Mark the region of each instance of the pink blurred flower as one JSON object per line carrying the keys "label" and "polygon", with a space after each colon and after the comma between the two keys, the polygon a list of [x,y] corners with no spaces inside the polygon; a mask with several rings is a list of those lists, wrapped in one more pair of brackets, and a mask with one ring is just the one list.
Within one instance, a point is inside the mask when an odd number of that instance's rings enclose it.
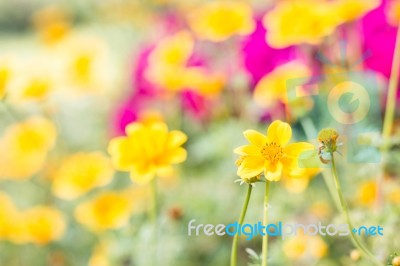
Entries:
{"label": "pink blurred flower", "polygon": [[296,56],[294,47],[290,47],[282,49],[277,49],[270,47],[267,43],[265,38],[266,34],[266,29],[264,28],[260,19],[256,19],[256,29],[252,34],[245,38],[242,44],[242,53],[244,64],[247,70],[251,76],[253,85],[255,85],[262,77],[270,72],[277,66],[285,63],[294,59]]}
{"label": "pink blurred flower", "polygon": [[[388,23],[387,12],[388,5],[391,1],[383,0],[380,6],[365,16],[361,21],[363,30],[363,47],[364,53],[369,53],[372,55],[365,60],[364,64],[366,68],[373,70],[380,73],[388,79],[390,78],[392,64],[396,40],[397,28]],[[397,94],[397,98],[400,99],[400,90],[398,87]]]}
{"label": "pink blurred flower", "polygon": [[385,12],[386,6],[388,1],[384,0],[378,8],[369,13],[361,20],[363,31],[363,50],[372,54],[372,56],[366,59],[364,63],[366,67],[381,73],[388,78],[390,77],[391,68],[394,50],[396,38],[396,33],[397,29],[389,24],[388,24]]}

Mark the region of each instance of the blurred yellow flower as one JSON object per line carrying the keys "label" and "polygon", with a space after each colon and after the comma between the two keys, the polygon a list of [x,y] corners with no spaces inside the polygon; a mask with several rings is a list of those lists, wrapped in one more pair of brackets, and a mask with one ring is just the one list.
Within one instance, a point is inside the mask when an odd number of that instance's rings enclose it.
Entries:
{"label": "blurred yellow flower", "polygon": [[59,210],[49,207],[42,206],[38,206],[28,210],[24,213],[24,217],[26,225],[29,240],[34,243],[41,245],[60,239],[63,235],[66,227],[65,221],[63,215]]}
{"label": "blurred yellow flower", "polygon": [[388,200],[393,203],[396,204],[400,204],[400,188],[399,186],[395,186],[393,187],[392,187],[388,194]]}
{"label": "blurred yellow flower", "polygon": [[386,9],[385,11],[387,20],[391,25],[396,27],[399,25],[400,21],[400,1],[398,0],[387,1]]}
{"label": "blurred yellow flower", "polygon": [[166,37],[160,41],[151,53],[149,57],[149,64],[161,64],[171,66],[184,66],[192,54],[194,46],[194,41],[190,33],[186,31],[180,31],[171,36]]}
{"label": "blurred yellow flower", "polygon": [[280,102],[286,104],[288,103],[288,92],[287,90],[288,86],[287,82],[292,79],[304,79],[305,83],[311,75],[311,70],[305,65],[299,62],[295,61],[281,65],[277,67],[270,73],[265,76],[260,80],[256,86],[253,94],[253,98],[256,103],[260,106],[266,108],[272,108]]}
{"label": "blurred yellow flower", "polygon": [[187,63],[193,51],[194,41],[190,33],[186,31],[181,31],[171,36],[169,36],[160,41],[151,53],[149,57],[149,64],[145,74],[148,79],[155,84],[167,90],[174,92],[178,92],[187,89],[195,91],[204,96],[212,96],[218,94],[221,90],[225,82],[225,79],[223,75],[215,73],[210,73],[203,67],[188,67]]}
{"label": "blurred yellow flower", "polygon": [[54,172],[53,179],[52,190],[55,195],[66,200],[73,200],[83,195],[95,187],[104,186],[111,182],[114,172],[110,159],[100,152],[93,152],[89,153],[77,153],[71,155],[63,161],[58,169]]}
{"label": "blurred yellow flower", "polygon": [[0,140],[0,178],[23,179],[28,178],[42,169],[45,163],[48,151],[54,146],[56,137],[56,129],[53,123],[46,119],[41,117],[36,116],[13,125],[6,129],[5,133]]}
{"label": "blurred yellow flower", "polygon": [[119,83],[117,69],[110,55],[108,47],[104,41],[96,37],[84,35],[71,35],[57,45],[54,49],[54,53],[57,59],[60,68],[59,72],[63,74],[59,78],[60,85],[65,93],[74,95],[78,95],[90,93],[108,93]]}
{"label": "blurred yellow flower", "polygon": [[271,11],[267,13],[263,19],[263,24],[269,30],[266,37],[268,43],[273,47],[278,48],[282,48],[294,45],[305,43],[314,45],[322,42],[323,38],[333,33],[335,29],[340,23],[336,13],[332,11],[332,3],[318,0],[312,0],[300,1],[297,0],[293,1],[279,1]]}
{"label": "blurred yellow flower", "polygon": [[0,100],[4,97],[8,89],[9,84],[11,77],[13,73],[11,66],[7,59],[2,59],[4,58],[0,59]]}
{"label": "blurred yellow flower", "polygon": [[188,21],[191,28],[199,38],[217,42],[223,41],[234,35],[244,35],[249,34],[254,30],[255,26],[252,16],[252,9],[246,2],[232,1],[215,1],[203,5],[202,7],[198,8],[188,16]]}
{"label": "blurred yellow flower", "polygon": [[132,203],[126,195],[122,195],[118,192],[103,192],[90,200],[80,204],[75,210],[75,217],[77,221],[85,226],[89,229],[95,232],[104,231],[104,230],[120,228],[128,223],[130,215],[132,211]]}
{"label": "blurred yellow flower", "polygon": [[297,233],[297,235],[290,239],[286,240],[283,244],[283,249],[284,253],[290,260],[295,261],[303,259],[309,257],[313,258],[318,259],[322,258],[326,256],[328,252],[328,247],[326,243],[322,240],[320,236],[311,236],[305,235],[302,231],[301,233]]}
{"label": "blurred yellow flower", "polygon": [[285,188],[288,192],[293,193],[295,194],[304,192],[312,178],[314,178],[320,171],[320,169],[316,168],[304,168],[298,176],[293,177],[289,177],[283,176],[283,180],[282,181]]}
{"label": "blurred yellow flower", "polygon": [[66,11],[61,8],[57,6],[51,5],[43,8],[34,13],[32,17],[33,23],[35,27],[38,31],[42,40],[47,44],[52,44],[57,42],[64,38],[70,30],[70,20],[69,16]]}
{"label": "blurred yellow flower", "polygon": [[94,247],[93,253],[89,260],[88,265],[89,266],[109,266],[110,264],[108,253],[108,243],[101,242],[101,243]]}
{"label": "blurred yellow flower", "polygon": [[186,88],[191,89],[195,91],[204,96],[213,96],[219,94],[223,87],[225,83],[225,78],[222,74],[214,73],[208,73],[204,68],[200,67],[188,67],[184,73],[183,80],[183,87]]}
{"label": "blurred yellow flower", "polygon": [[0,239],[7,239],[10,237],[14,234],[12,225],[15,221],[18,214],[15,205],[7,195],[1,192],[0,193]]}
{"label": "blurred yellow flower", "polygon": [[32,55],[24,55],[13,60],[12,76],[8,79],[7,99],[14,104],[23,104],[27,102],[36,102],[48,100],[59,84],[56,84],[58,73],[57,61],[55,62],[52,54],[47,50],[44,52],[39,52]]}
{"label": "blurred yellow flower", "polygon": [[358,199],[359,203],[365,206],[371,206],[376,202],[378,190],[377,191],[377,186],[376,181],[370,180],[372,181],[366,181],[361,184],[358,191]]}
{"label": "blurred yellow flower", "polygon": [[355,20],[363,16],[370,11],[375,8],[380,4],[380,0],[338,0],[333,2],[333,7],[332,12],[334,12],[342,22],[350,22]]}
{"label": "blurred yellow flower", "polygon": [[332,210],[329,204],[325,201],[318,201],[314,203],[313,203],[311,207],[310,208],[310,212],[318,218],[321,219],[325,219],[329,217],[332,212]]}
{"label": "blurred yellow flower", "polygon": [[292,135],[292,130],[290,125],[279,120],[275,120],[268,128],[266,136],[254,130],[247,130],[243,133],[245,137],[251,144],[235,148],[234,153],[244,156],[243,160],[238,168],[237,174],[244,179],[249,179],[263,173],[266,179],[270,181],[279,181],[282,175],[289,177],[298,176],[303,169],[299,167],[298,162],[299,156],[305,151],[314,149],[314,145],[304,142],[288,144]]}
{"label": "blurred yellow flower", "polygon": [[149,125],[145,125],[140,123],[131,123],[126,128],[126,132],[127,136],[114,138],[110,141],[108,150],[111,155],[113,163],[117,170],[124,171],[129,171],[132,180],[140,184],[145,184],[152,180],[155,176],[171,169],[172,165],[180,163],[186,160],[187,155],[186,150],[180,146],[187,141],[187,137],[183,132],[175,130],[169,132],[166,123],[157,122]]}

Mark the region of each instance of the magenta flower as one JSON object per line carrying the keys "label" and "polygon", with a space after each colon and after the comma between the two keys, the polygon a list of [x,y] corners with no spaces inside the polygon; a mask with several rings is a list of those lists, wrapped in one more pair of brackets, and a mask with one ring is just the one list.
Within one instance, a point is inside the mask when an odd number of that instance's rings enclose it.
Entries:
{"label": "magenta flower", "polygon": [[245,38],[242,44],[242,53],[244,65],[246,69],[252,78],[252,84],[255,85],[262,77],[270,72],[277,66],[285,63],[294,59],[296,56],[294,47],[290,47],[283,49],[277,49],[270,47],[267,43],[265,38],[266,34],[266,30],[262,24],[261,19],[256,19],[256,28],[254,32],[250,35]]}

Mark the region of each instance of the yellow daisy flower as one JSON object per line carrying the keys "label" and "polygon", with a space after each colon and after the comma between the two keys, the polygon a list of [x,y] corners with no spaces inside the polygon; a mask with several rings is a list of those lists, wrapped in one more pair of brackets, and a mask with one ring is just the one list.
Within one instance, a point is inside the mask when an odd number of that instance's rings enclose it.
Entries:
{"label": "yellow daisy flower", "polygon": [[7,128],[3,136],[0,140],[0,178],[23,179],[27,178],[41,170],[45,164],[48,151],[54,146],[56,137],[56,129],[53,123],[44,118],[35,116],[24,121],[13,125]]}
{"label": "yellow daisy flower", "polygon": [[148,79],[153,83],[163,88],[172,92],[178,92],[184,89],[189,89],[195,91],[204,96],[212,96],[218,94],[221,90],[225,82],[225,78],[222,74],[214,73],[210,73],[203,67],[188,67],[187,64],[189,59],[193,52],[194,44],[194,40],[191,34],[186,31],[181,31],[171,36],[169,36],[160,41],[151,53],[149,57],[149,64],[145,74]]}
{"label": "yellow daisy flower", "polygon": [[149,182],[157,175],[161,175],[171,169],[172,165],[180,163],[186,160],[187,152],[181,145],[186,142],[187,137],[183,132],[175,130],[169,132],[166,123],[156,122],[150,125],[146,125],[139,123],[131,123],[126,128],[126,132],[127,136],[114,138],[110,141],[108,150],[111,155],[113,164],[117,170],[124,171],[129,171],[132,180],[140,184],[144,184]]}
{"label": "yellow daisy flower", "polygon": [[84,225],[91,230],[95,232],[119,228],[127,224],[132,211],[132,204],[127,196],[116,192],[103,192],[94,198],[79,205],[75,210],[75,217],[79,223]]}
{"label": "yellow daisy flower", "polygon": [[5,194],[0,192],[0,238],[3,239],[8,239],[9,236],[13,235],[12,224],[14,222],[17,215],[17,210],[14,204],[9,197]]}
{"label": "yellow daisy flower", "polygon": [[321,43],[323,38],[333,33],[336,28],[341,22],[337,16],[332,10],[332,3],[316,0],[309,0],[307,1],[279,1],[273,9],[267,13],[263,20],[263,24],[268,30],[267,37],[267,41],[272,47],[281,48],[304,43],[315,45]]}
{"label": "yellow daisy flower", "polygon": [[59,210],[49,207],[42,206],[38,206],[28,210],[24,215],[25,222],[29,240],[34,243],[41,245],[47,244],[52,241],[60,239],[63,236],[66,226],[64,218],[62,214]]}
{"label": "yellow daisy flower", "polygon": [[371,181],[366,181],[361,184],[358,190],[358,202],[362,205],[367,206],[371,206],[376,202],[378,194],[378,189],[376,181],[370,180]]}
{"label": "yellow daisy flower", "polygon": [[334,3],[334,7],[333,12],[337,14],[337,15],[342,21],[343,22],[350,22],[355,20],[363,16],[370,11],[375,8],[380,4],[380,1],[376,0],[339,0]]}
{"label": "yellow daisy flower", "polygon": [[34,13],[32,17],[33,23],[40,36],[44,43],[49,44],[53,44],[59,41],[65,37],[69,33],[71,28],[69,15],[66,11],[55,5],[51,5],[41,9]]}
{"label": "yellow daisy flower", "polygon": [[223,41],[234,35],[244,35],[249,34],[254,30],[255,26],[252,16],[252,12],[251,8],[248,4],[243,2],[216,1],[208,3],[191,13],[188,18],[189,25],[199,38],[217,42]]}
{"label": "yellow daisy flower", "polygon": [[5,56],[1,56],[0,59],[0,101],[5,95],[9,89],[9,84],[14,72],[13,65],[12,61],[9,57]]}
{"label": "yellow daisy flower", "polygon": [[89,153],[78,153],[70,156],[64,160],[54,174],[53,178],[54,180],[52,186],[53,193],[57,196],[64,199],[71,200],[75,199],[83,195],[95,187],[104,186],[111,182],[114,172],[110,159],[100,152],[93,152]]}
{"label": "yellow daisy flower", "polygon": [[264,173],[265,178],[270,181],[279,181],[283,174],[289,177],[299,175],[302,169],[298,166],[298,157],[305,151],[314,149],[313,145],[305,142],[301,142],[289,144],[288,143],[291,138],[292,132],[290,125],[279,120],[275,120],[268,128],[266,136],[254,130],[248,130],[244,131],[244,136],[251,144],[239,147],[234,150],[235,153],[244,156],[243,160],[238,168],[237,174],[243,179],[250,179],[262,173]]}
{"label": "yellow daisy flower", "polygon": [[180,31],[171,36],[166,37],[160,41],[151,53],[149,57],[149,64],[156,64],[161,63],[167,65],[180,66],[185,65],[188,60],[192,54],[194,46],[194,41],[191,34],[187,31]]}
{"label": "yellow daisy flower", "polygon": [[275,106],[279,102],[286,104],[288,103],[287,90],[287,81],[291,79],[302,78],[306,79],[311,76],[311,70],[305,65],[299,62],[294,61],[289,63],[284,64],[277,67],[270,73],[262,78],[258,83],[255,88],[253,95],[254,101],[260,106],[266,108],[271,108]]}
{"label": "yellow daisy flower", "polygon": [[305,235],[302,231],[293,238],[286,240],[283,244],[283,249],[284,253],[290,260],[295,261],[307,258],[311,258],[320,259],[326,256],[328,252],[328,247],[326,243],[322,239],[320,236],[311,236]]}

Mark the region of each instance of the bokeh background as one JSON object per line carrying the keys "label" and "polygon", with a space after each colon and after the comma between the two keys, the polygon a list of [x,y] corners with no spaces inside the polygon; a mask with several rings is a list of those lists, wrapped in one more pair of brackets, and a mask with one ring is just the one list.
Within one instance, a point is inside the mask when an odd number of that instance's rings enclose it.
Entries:
{"label": "bokeh background", "polygon": [[[232,238],[228,236],[188,236],[187,223],[194,218],[197,223],[227,224],[238,219],[248,185],[237,182],[234,148],[245,143],[242,132],[248,128],[265,132],[271,121],[278,119],[291,123],[294,140],[312,142],[317,147],[316,135],[322,127],[334,126],[344,137],[357,126],[355,140],[361,141],[360,148],[348,149],[348,138],[343,137],[338,163],[342,185],[355,225],[384,226],[384,236],[365,238],[366,243],[382,262],[400,250],[400,185],[399,174],[400,152],[399,93],[393,94],[395,117],[384,121],[387,110],[389,80],[391,76],[395,87],[398,77],[392,69],[400,7],[400,1],[354,0],[258,1],[143,0],[61,1],[31,0],[0,0],[0,265],[9,266],[41,265],[138,266],[153,265],[155,256],[159,265],[189,266],[202,265],[228,265]],[[157,179],[158,211],[156,230],[151,217],[153,190],[149,183],[140,184],[129,178],[129,173],[114,168],[108,148],[111,139],[125,135],[125,126],[134,121],[146,124],[162,121],[172,130],[180,130],[189,137],[186,143],[187,159]],[[270,222],[343,223],[327,187],[332,181],[328,167],[296,179],[283,178],[272,185]],[[329,266],[370,265],[344,237],[297,236],[286,240],[270,237],[269,253],[271,265],[318,265]],[[367,115],[358,123],[341,124],[329,109],[328,95],[332,88],[348,80],[361,83],[368,93],[371,104]],[[239,265],[259,265],[258,255],[261,251],[261,236],[249,241],[239,239]],[[263,186],[256,183],[245,222],[262,221]],[[344,94],[339,101],[351,113],[365,103]],[[389,132],[381,135],[383,123],[389,125]],[[288,97],[288,88],[295,88],[297,94]]]}

